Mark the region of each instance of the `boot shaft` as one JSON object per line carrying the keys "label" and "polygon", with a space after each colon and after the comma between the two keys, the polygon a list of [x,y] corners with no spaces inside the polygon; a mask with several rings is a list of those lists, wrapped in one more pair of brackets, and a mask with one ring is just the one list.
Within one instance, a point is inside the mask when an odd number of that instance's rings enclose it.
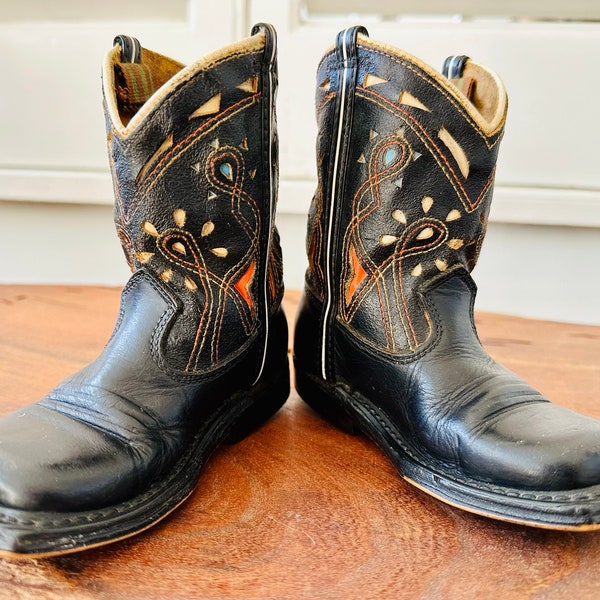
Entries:
{"label": "boot shaft", "polygon": [[209,55],[188,67],[141,47],[136,39],[119,36],[104,65],[103,81],[109,153],[115,191],[115,224],[131,271],[146,269],[159,279],[176,295],[181,314],[174,320],[166,342],[173,372],[192,374],[208,372],[236,356],[259,335],[266,339],[271,312],[279,305],[283,293],[281,255],[278,238],[273,226],[277,185],[277,145],[274,105],[277,81],[275,35],[270,26],[257,26],[250,37]]}
{"label": "boot shaft", "polygon": [[446,77],[415,58],[399,50],[371,41],[363,28],[350,28],[339,35],[334,49],[325,55],[318,69],[316,102],[319,133],[317,143],[318,185],[309,216],[307,289],[323,303],[323,363],[327,356],[328,331],[338,319],[373,347],[392,353],[414,353],[431,335],[433,318],[419,294],[436,280],[460,268],[469,271],[474,267],[485,232],[492,191],[496,160],[507,108],[505,89],[494,73],[464,57],[452,57],[445,63]]}

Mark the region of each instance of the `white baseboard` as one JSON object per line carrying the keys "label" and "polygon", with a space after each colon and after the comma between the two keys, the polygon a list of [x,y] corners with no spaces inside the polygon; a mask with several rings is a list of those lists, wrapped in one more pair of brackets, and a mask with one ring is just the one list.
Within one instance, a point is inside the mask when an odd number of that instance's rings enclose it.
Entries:
{"label": "white baseboard", "polygon": [[[496,185],[490,216],[491,222],[536,225],[584,227],[600,228],[600,190],[561,188],[524,187]],[[0,169],[0,200],[98,205],[113,204],[112,183],[108,172],[16,169]],[[280,185],[278,210],[281,214],[306,215],[315,187],[315,181],[282,179]]]}

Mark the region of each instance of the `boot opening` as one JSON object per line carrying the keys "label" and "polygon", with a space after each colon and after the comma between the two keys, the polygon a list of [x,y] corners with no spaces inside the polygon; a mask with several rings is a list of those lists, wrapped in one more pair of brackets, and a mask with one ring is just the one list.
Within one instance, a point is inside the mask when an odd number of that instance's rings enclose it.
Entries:
{"label": "boot opening", "polygon": [[451,80],[468,99],[487,123],[490,129],[494,129],[503,119],[506,108],[506,96],[497,76],[486,68],[468,59],[465,65],[461,78]]}
{"label": "boot opening", "polygon": [[154,52],[141,48],[141,62],[122,62],[119,48],[117,45],[113,54],[114,90],[119,117],[124,127],[131,119],[156,91],[185,66]]}
{"label": "boot opening", "polygon": [[[501,129],[504,123],[508,104],[506,92],[503,84],[499,77],[491,70],[464,57],[463,68],[458,79],[449,79],[428,64],[414,56],[400,49],[385,43],[375,41],[360,33],[358,39],[360,44],[366,47],[382,51],[394,57],[403,59],[426,73],[441,84],[447,91],[458,99],[486,135],[491,135]],[[470,102],[465,102],[466,97]]]}

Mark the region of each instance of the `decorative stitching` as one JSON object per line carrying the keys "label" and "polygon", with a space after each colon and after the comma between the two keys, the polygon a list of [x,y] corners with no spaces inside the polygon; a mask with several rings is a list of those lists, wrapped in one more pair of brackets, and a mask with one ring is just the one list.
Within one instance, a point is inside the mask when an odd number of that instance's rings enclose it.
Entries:
{"label": "decorative stitching", "polygon": [[[499,495],[528,500],[560,502],[583,501],[591,501],[600,499],[600,492],[591,494],[587,493],[558,492],[554,493],[544,492],[533,492],[498,486],[489,483],[463,477],[457,474],[442,473],[438,471],[439,476],[464,485],[477,491],[485,491]],[[395,441],[404,453],[414,460],[421,467],[430,472],[432,468],[424,465],[418,455],[407,446],[388,423],[385,417],[368,402],[355,392],[348,395],[343,390],[344,400],[358,404],[369,412]],[[447,466],[452,469],[452,464]],[[475,482],[477,487],[472,487]],[[339,385],[337,389],[343,389]]]}
{"label": "decorative stitching", "polygon": [[[447,90],[434,79],[414,65],[407,61],[407,60],[381,50],[370,47],[360,43],[359,46],[366,54],[371,53],[377,54],[385,57],[402,66],[433,87],[449,101],[454,107],[469,123],[475,132],[479,135],[490,150],[499,142],[502,137],[503,122],[500,124],[498,130],[489,135],[486,135],[464,107],[453,97],[449,94]],[[496,140],[491,143],[491,139],[497,136]]]}
{"label": "decorative stitching", "polygon": [[[243,415],[252,403],[253,397],[246,392],[242,391],[223,404],[221,409],[210,423],[198,433],[195,441],[175,464],[164,479],[133,499],[105,509],[87,511],[83,514],[77,513],[73,516],[54,519],[41,516],[37,519],[27,519],[12,515],[8,512],[0,510],[0,522],[13,525],[34,526],[45,528],[50,527],[58,527],[96,522],[100,519],[104,519],[125,513],[131,509],[141,505],[149,499],[160,494],[164,489],[172,487],[172,482],[177,480],[181,471],[191,468],[196,469],[203,463],[206,457],[198,458],[194,456],[201,445],[200,441],[206,439],[205,430],[213,426],[235,406],[234,417]],[[154,287],[152,279],[146,280]],[[155,288],[162,296],[163,292]],[[177,496],[173,498],[174,502],[178,500]],[[29,540],[23,540],[24,546]],[[58,540],[57,544],[62,542],[64,540]]]}
{"label": "decorative stitching", "polygon": [[411,128],[411,129],[428,148],[442,169],[446,173],[450,173],[449,181],[453,185],[467,212],[471,213],[478,207],[488,188],[493,182],[495,175],[495,166],[492,170],[479,196],[473,202],[458,176],[442,151],[425,129],[409,112],[394,104],[382,96],[371,90],[361,88],[357,90],[357,96],[362,97],[373,102],[382,108],[393,113],[399,113],[403,116],[399,118]]}

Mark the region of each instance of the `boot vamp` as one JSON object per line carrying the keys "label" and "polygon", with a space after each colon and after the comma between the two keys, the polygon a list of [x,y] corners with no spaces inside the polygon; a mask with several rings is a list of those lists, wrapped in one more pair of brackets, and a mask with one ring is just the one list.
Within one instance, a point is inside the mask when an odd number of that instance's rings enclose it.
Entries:
{"label": "boot vamp", "polygon": [[427,293],[427,298],[438,317],[438,329],[419,354],[402,357],[375,352],[344,328],[339,328],[336,342],[338,376],[349,387],[373,404],[389,422],[401,444],[426,461],[432,461],[457,476],[519,488],[546,490],[571,490],[600,484],[600,421],[571,411],[552,403],[518,376],[493,360],[481,345],[475,331],[470,308],[474,294],[467,274],[457,274],[447,278]]}
{"label": "boot vamp", "polygon": [[[458,358],[447,372],[445,384],[436,372],[437,385],[433,388],[425,386],[412,399],[412,420],[416,423],[424,444],[439,458],[458,467],[460,472],[482,480],[520,488],[558,490],[577,489],[597,484],[600,479],[600,422],[552,403],[513,373],[494,363],[481,360],[479,373],[475,373],[478,363]],[[469,383],[457,386],[455,382],[463,380]]]}
{"label": "boot vamp", "polygon": [[123,499],[140,483],[139,477],[143,471],[140,463],[148,461],[147,448],[137,448],[127,441],[107,432],[100,428],[36,403],[8,416],[0,421],[0,505],[27,510],[62,511],[72,509],[96,508],[115,498]]}
{"label": "boot vamp", "polygon": [[190,400],[185,393],[186,387],[166,386],[167,378],[158,376],[152,379],[157,367],[150,361],[143,370],[139,362],[124,354],[115,355],[114,338],[102,355],[95,361],[63,382],[38,403],[30,405],[0,421],[0,505],[29,510],[47,510],[90,509],[117,503],[146,489],[157,475],[174,463],[192,433],[184,427]]}
{"label": "boot vamp", "polygon": [[600,422],[551,403],[525,401],[507,406],[501,413],[490,415],[474,427],[466,420],[464,430],[460,432],[457,440],[463,449],[458,454],[466,471],[474,473],[485,479],[517,486],[559,490],[579,489],[598,484],[600,479]]}
{"label": "boot vamp", "polygon": [[461,471],[479,479],[511,486],[544,490],[575,489],[600,484],[600,421],[579,414],[554,404],[518,376],[493,360],[481,345],[475,333],[469,306],[475,291],[468,291],[469,278],[454,275],[428,294],[443,322],[437,346],[409,369],[422,384],[411,392],[413,416],[424,423],[422,434],[429,438],[428,442],[443,459],[453,461]]}
{"label": "boot vamp", "polygon": [[123,295],[120,318],[114,333],[101,355],[93,362],[61,383],[42,400],[0,420],[0,505],[29,510],[82,510],[112,505],[145,491],[179,460],[214,419],[225,402],[247,382],[249,369],[245,361],[257,362],[254,356],[240,360],[223,373],[181,382],[164,372],[151,348],[159,324],[174,311],[173,304],[157,291],[159,284],[148,274],[138,272],[129,283]]}

